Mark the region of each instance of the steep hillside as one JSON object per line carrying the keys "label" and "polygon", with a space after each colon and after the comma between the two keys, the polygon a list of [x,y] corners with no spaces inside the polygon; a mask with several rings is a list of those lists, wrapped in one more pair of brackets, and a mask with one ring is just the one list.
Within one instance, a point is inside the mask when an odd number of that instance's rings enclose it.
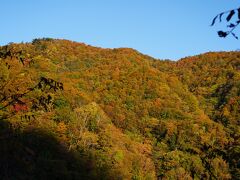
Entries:
{"label": "steep hillside", "polygon": [[35,39],[32,43],[12,44],[0,47],[0,117],[1,121],[0,138],[0,151],[3,156],[0,160],[0,176],[6,179],[70,179],[155,179],[159,178],[168,179],[215,179],[220,177],[223,179],[238,178],[240,174],[239,169],[239,116],[240,76],[239,72],[240,64],[240,53],[212,53],[184,59],[177,62],[156,60],[129,48],[109,49],[98,48],[75,42],[45,38],[46,39]]}

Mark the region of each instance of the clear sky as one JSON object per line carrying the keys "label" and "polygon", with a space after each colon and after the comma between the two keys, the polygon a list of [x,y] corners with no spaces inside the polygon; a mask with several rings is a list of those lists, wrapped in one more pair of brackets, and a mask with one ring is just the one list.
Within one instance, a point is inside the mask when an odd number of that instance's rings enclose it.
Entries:
{"label": "clear sky", "polygon": [[[211,51],[222,51],[235,50],[240,48],[240,40],[235,40],[232,36],[224,39],[218,37],[216,33],[223,26],[210,27],[211,22],[215,15],[223,11],[240,6],[240,1],[236,0],[0,0],[0,15],[1,19],[0,38],[0,45],[4,45],[10,42],[28,42],[35,38],[47,37],[72,40],[96,46],[108,48],[129,47],[136,49],[141,52],[160,59],[169,59],[176,60],[183,57]],[[240,28],[236,30],[236,34],[240,35]]]}

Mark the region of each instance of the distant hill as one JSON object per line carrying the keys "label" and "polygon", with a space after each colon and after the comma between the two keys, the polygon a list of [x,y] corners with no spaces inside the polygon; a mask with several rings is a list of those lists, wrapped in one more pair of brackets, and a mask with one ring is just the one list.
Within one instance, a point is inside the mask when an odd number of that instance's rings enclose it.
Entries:
{"label": "distant hill", "polygon": [[155,59],[130,48],[104,49],[66,40],[45,38],[34,40],[30,43],[10,44],[0,47],[0,175],[4,179],[140,179],[236,179],[240,178],[240,52],[212,52],[182,59],[178,61],[163,61]]}

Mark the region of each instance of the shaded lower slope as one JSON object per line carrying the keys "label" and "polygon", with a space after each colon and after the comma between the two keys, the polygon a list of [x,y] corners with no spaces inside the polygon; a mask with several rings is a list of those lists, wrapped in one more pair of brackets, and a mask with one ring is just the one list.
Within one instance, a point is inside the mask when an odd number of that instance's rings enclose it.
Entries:
{"label": "shaded lower slope", "polygon": [[27,130],[22,131],[11,127],[11,124],[5,121],[1,120],[0,125],[0,151],[1,155],[0,162],[0,173],[1,179],[12,179],[10,180],[21,179],[97,179],[101,176],[90,172],[94,170],[94,163],[86,156],[82,156],[76,155],[68,150],[67,147],[62,144],[49,132],[43,129],[30,128]]}

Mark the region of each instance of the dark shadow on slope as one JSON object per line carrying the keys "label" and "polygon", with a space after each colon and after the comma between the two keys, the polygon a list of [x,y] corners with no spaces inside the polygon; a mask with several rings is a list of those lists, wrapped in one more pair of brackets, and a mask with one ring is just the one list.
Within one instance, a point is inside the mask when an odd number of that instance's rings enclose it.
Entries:
{"label": "dark shadow on slope", "polygon": [[21,132],[12,128],[10,123],[0,120],[0,179],[7,180],[16,180],[20,179],[24,180],[31,179],[52,179],[50,180],[59,179],[69,180],[76,179],[101,179],[103,178],[98,172],[94,166],[94,162],[85,156],[79,156],[79,153],[69,152],[66,147],[62,145],[49,133],[43,130],[35,129],[34,128],[25,132]]}

